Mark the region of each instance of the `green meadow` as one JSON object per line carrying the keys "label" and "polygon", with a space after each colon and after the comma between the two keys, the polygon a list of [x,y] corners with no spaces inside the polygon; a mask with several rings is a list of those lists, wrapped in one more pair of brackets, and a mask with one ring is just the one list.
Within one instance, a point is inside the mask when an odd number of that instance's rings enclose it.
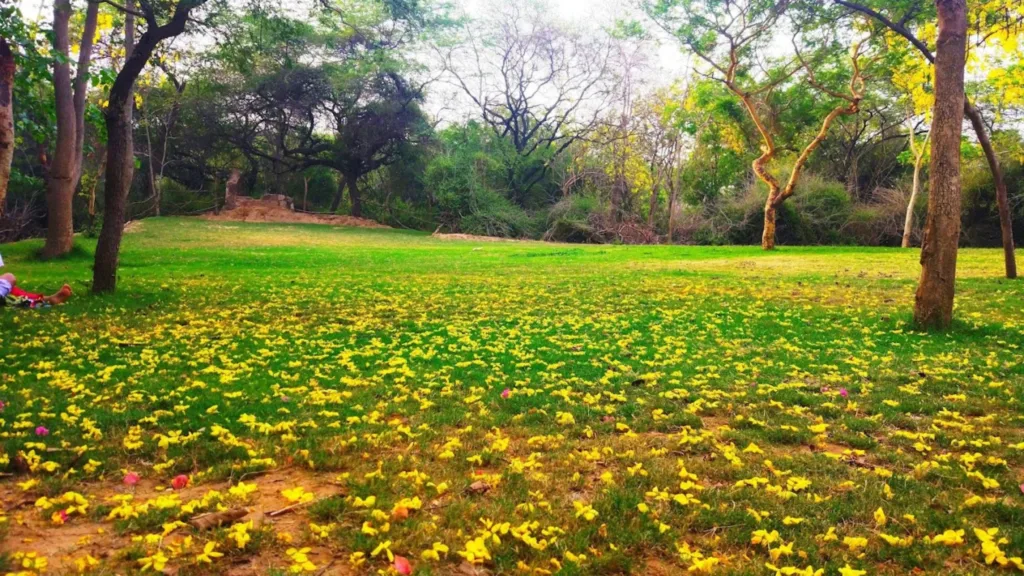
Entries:
{"label": "green meadow", "polygon": [[961,250],[955,327],[944,333],[917,332],[910,327],[919,251],[875,248],[784,248],[578,245],[439,239],[416,232],[158,218],[145,220],[126,234],[116,295],[89,295],[93,242],[81,237],[71,257],[46,263],[35,258],[41,240],[2,246],[3,260],[25,289],[51,292],[67,281],[77,295],[65,306],[43,310],[0,310],[0,573],[79,574],[474,574],[803,574],[1012,573],[1024,570],[1024,282],[1003,280],[999,250]]}

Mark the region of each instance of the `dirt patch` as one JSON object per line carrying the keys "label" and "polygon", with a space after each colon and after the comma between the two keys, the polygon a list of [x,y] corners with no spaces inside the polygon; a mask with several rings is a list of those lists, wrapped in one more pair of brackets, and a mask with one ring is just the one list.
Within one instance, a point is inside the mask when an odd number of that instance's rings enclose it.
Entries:
{"label": "dirt patch", "polygon": [[[118,535],[111,520],[97,522],[77,516],[64,525],[56,526],[33,505],[39,494],[21,492],[11,483],[2,483],[0,487],[0,501],[8,516],[7,536],[0,541],[0,553],[36,552],[48,559],[47,574],[65,573],[74,569],[76,560],[89,554],[98,559],[106,559],[131,545],[131,535]],[[342,493],[330,475],[317,474],[303,470],[286,467],[244,481],[258,487],[246,508],[248,514],[238,522],[253,521],[256,526],[271,524],[276,534],[288,533],[296,543],[304,541],[302,531],[310,520],[304,505],[272,518],[269,513],[287,508],[291,505],[280,491],[300,486],[320,499]],[[88,484],[75,489],[88,498],[91,506],[104,503],[108,497],[132,492],[137,503],[168,493],[169,489],[158,490],[156,481],[144,478],[132,489],[114,482]],[[280,568],[287,559],[279,549],[265,549],[254,557],[242,558],[228,570],[233,575],[264,574],[271,565]],[[226,481],[190,486],[178,492],[182,502],[201,498],[209,490],[227,491],[230,486]],[[314,544],[309,558],[320,567],[326,567],[335,558],[330,550]],[[334,562],[324,574],[348,574],[347,567],[342,562]]]}
{"label": "dirt patch", "polygon": [[448,234],[434,233],[431,237],[443,240],[479,241],[486,242],[538,242],[534,240],[524,240],[496,237],[484,236],[468,234]]}
{"label": "dirt patch", "polygon": [[304,223],[367,228],[390,228],[373,220],[343,215],[333,215],[298,212],[276,205],[257,202],[245,202],[235,209],[222,211],[218,214],[208,214],[200,217],[205,220],[271,223]]}
{"label": "dirt patch", "polygon": [[133,233],[139,232],[143,230],[143,222],[140,220],[134,220],[125,224],[124,229],[124,233],[128,234]]}

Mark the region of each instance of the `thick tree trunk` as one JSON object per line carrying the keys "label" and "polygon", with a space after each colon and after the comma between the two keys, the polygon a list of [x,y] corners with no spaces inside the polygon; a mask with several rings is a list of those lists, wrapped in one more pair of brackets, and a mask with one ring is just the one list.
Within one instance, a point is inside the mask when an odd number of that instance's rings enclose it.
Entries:
{"label": "thick tree trunk", "polygon": [[762,240],[762,249],[767,251],[774,250],[775,246],[776,223],[777,215],[777,211],[773,201],[773,197],[770,193],[765,205],[764,216],[764,220]]}
{"label": "thick tree trunk", "polygon": [[77,180],[78,164],[75,160],[76,142],[76,115],[68,60],[69,44],[68,25],[72,10],[70,0],[57,0],[54,5],[54,18],[53,39],[55,52],[61,56],[54,61],[53,85],[55,102],[56,126],[56,143],[47,178],[46,198],[48,211],[48,224],[43,256],[49,259],[69,253],[73,244],[73,195]]}
{"label": "thick tree trunk", "polygon": [[14,152],[14,143],[13,106],[12,102],[15,67],[14,56],[6,40],[0,37],[0,217],[4,211]]}
{"label": "thick tree trunk", "polygon": [[929,210],[923,237],[921,258],[922,270],[920,283],[916,294],[914,318],[918,328],[945,328],[951,324],[954,300],[957,254],[961,225],[960,147],[964,109],[964,82],[967,21],[965,0],[936,0],[938,12],[938,33],[935,69],[935,101],[933,113],[930,170]]}
{"label": "thick tree trunk", "polygon": [[351,206],[351,216],[359,218],[362,217],[360,192],[358,188],[358,177],[353,176],[349,176],[345,178],[348,182],[349,195]]}
{"label": "thick tree trunk", "polygon": [[1012,221],[1011,213],[1008,200],[1006,182],[997,156],[993,148],[984,123],[979,110],[965,99],[965,113],[970,120],[984,152],[992,174],[996,189],[996,194],[1004,254],[1005,273],[1007,278],[1012,279],[1017,277]]}
{"label": "thick tree trunk", "polygon": [[93,289],[94,293],[111,292],[116,289],[119,252],[126,215],[127,199],[134,173],[134,154],[132,128],[132,92],[129,87],[127,98],[119,97],[117,108],[112,96],[106,118],[108,136],[107,159],[104,200],[104,219],[95,254]]}

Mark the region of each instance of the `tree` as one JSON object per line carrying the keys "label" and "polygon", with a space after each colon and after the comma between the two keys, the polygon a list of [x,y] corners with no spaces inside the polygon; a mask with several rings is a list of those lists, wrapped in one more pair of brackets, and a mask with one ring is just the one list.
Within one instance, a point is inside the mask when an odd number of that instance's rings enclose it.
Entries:
{"label": "tree", "polygon": [[951,324],[954,298],[957,255],[961,224],[960,217],[961,205],[960,152],[964,106],[964,80],[966,59],[967,11],[965,0],[935,0],[938,11],[938,34],[935,61],[935,102],[933,112],[930,176],[929,210],[923,238],[921,255],[922,273],[915,300],[914,320],[922,328],[945,328]]}
{"label": "tree", "polygon": [[[1005,277],[1012,279],[1017,276],[1011,213],[1007,193],[1007,187],[998,157],[993,147],[981,112],[964,94],[964,114],[970,121],[987,160],[995,185],[1004,254]],[[934,64],[936,59],[930,47],[911,30],[910,23],[928,16],[923,2],[916,0],[893,2],[886,0],[876,10],[873,2],[856,2],[848,0],[833,0],[836,4],[870,17],[888,29],[909,41],[928,61]],[[979,4],[976,25],[971,28],[979,30],[979,38],[974,47],[984,46],[987,41],[1024,24],[1024,15],[1015,10],[1018,3],[1014,0],[997,0]],[[901,9],[901,15],[893,20],[884,13],[886,9]],[[941,9],[941,2],[936,2],[936,8]]]}
{"label": "tree", "polygon": [[105,187],[104,192],[104,219],[96,250],[93,281],[93,292],[113,292],[116,288],[120,246],[125,222],[127,197],[134,172],[133,121],[134,84],[158,45],[165,40],[182,34],[193,10],[204,4],[207,0],[177,0],[170,18],[164,25],[159,23],[156,3],[151,0],[138,0],[139,14],[130,7],[126,8],[132,16],[140,15],[145,20],[146,30],[135,44],[128,36],[125,43],[131,49],[111,88],[105,118],[108,138]]}
{"label": "tree", "polygon": [[[797,48],[796,59],[767,68],[756,59],[756,52],[764,48],[778,34],[783,16],[789,7],[789,1],[761,0],[659,0],[644,4],[648,15],[664,29],[691,50],[708,68],[705,76],[724,85],[742,104],[760,137],[762,154],[752,162],[753,173],[769,188],[764,207],[762,249],[771,251],[775,246],[776,214],[783,202],[794,194],[801,173],[811,155],[826,136],[831,125],[839,116],[857,114],[863,96],[864,78],[861,62],[863,44],[857,42],[850,54],[850,78],[845,90],[835,89],[818,80],[814,71],[825,59],[820,55],[805,59]],[[802,69],[805,81],[833,100],[816,133],[800,152],[784,186],[769,169],[779,153],[777,128],[765,113],[765,98]],[[799,44],[794,37],[794,49]]]}
{"label": "tree", "polygon": [[554,160],[576,142],[589,137],[603,124],[603,115],[616,98],[615,79],[612,68],[614,49],[610,42],[596,40],[559,28],[537,7],[518,0],[498,5],[494,19],[467,24],[465,45],[441,53],[444,67],[455,85],[477,110],[481,118],[498,136],[511,142],[513,155],[505,160],[508,185],[516,202],[525,204],[533,188],[547,176]]}
{"label": "tree", "polygon": [[82,153],[84,142],[85,110],[86,96],[93,38],[96,30],[99,2],[90,2],[87,9],[85,23],[79,49],[78,67],[73,85],[70,74],[69,51],[69,21],[72,15],[71,0],[57,0],[54,4],[53,39],[56,56],[53,65],[53,81],[57,131],[55,147],[47,176],[48,227],[43,253],[45,257],[54,257],[66,254],[71,251],[73,240],[73,197],[81,175]]}
{"label": "tree", "polygon": [[910,248],[913,230],[914,213],[920,189],[920,176],[922,167],[927,154],[927,149],[931,134],[930,130],[926,135],[923,142],[919,143],[915,129],[911,127],[908,137],[912,163],[913,163],[913,172],[911,192],[908,202],[905,219],[901,247]]}
{"label": "tree", "polygon": [[15,140],[14,135],[13,96],[13,88],[15,69],[15,62],[13,53],[9,44],[5,38],[0,37],[0,216],[3,215],[14,153]]}

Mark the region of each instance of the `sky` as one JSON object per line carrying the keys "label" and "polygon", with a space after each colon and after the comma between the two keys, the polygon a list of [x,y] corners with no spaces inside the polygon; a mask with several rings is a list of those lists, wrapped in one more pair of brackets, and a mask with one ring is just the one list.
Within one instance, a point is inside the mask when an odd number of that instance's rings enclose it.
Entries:
{"label": "sky", "polygon": [[[598,32],[603,28],[611,27],[618,20],[643,20],[644,16],[630,6],[630,0],[535,0],[547,8],[552,18],[567,26],[584,31]],[[648,87],[653,88],[671,85],[677,79],[685,76],[688,63],[677,45],[671,39],[652,44],[652,52],[649,56],[649,69],[645,74]],[[428,96],[426,106],[427,112],[437,116],[463,116],[473,113],[470,109],[452,109],[453,93],[439,84]],[[52,18],[52,0],[14,0],[26,18],[33,19],[39,17],[45,20]],[[489,8],[503,0],[451,0],[456,9],[471,17],[480,17],[486,14]],[[456,118],[444,118],[451,121]]]}

